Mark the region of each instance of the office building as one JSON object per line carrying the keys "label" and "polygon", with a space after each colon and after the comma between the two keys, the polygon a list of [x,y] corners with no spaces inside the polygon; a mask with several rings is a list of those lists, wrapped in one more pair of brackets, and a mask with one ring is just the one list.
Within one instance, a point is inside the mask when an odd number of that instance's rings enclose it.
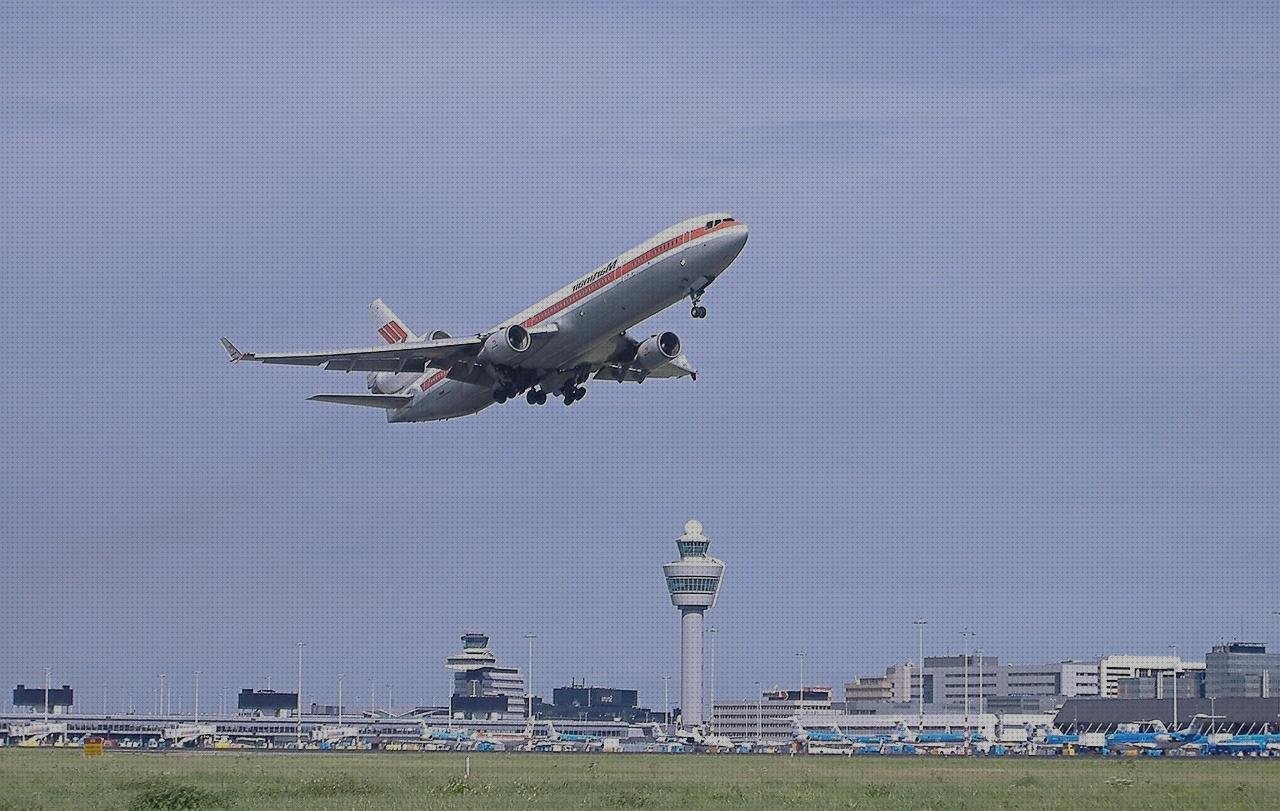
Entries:
{"label": "office building", "polygon": [[803,702],[800,690],[776,690],[764,692],[757,699],[718,701],[713,707],[711,727],[714,734],[726,736],[735,741],[760,741],[775,745],[789,743],[791,739],[792,722],[798,715],[813,718],[826,716],[835,717],[837,713],[833,706],[831,688],[809,686],[803,690]]}
{"label": "office building", "polygon": [[1184,661],[1175,656],[1109,655],[1101,659],[1098,665],[1100,693],[1101,697],[1118,697],[1120,689],[1119,683],[1121,679],[1140,677],[1172,676],[1173,672],[1201,671],[1205,670],[1205,663]]}
{"label": "office building", "polygon": [[1280,653],[1267,653],[1265,645],[1256,643],[1234,642],[1229,644],[1214,646],[1206,656],[1206,665],[1204,692],[1206,696],[1220,698],[1268,698],[1280,695]]}

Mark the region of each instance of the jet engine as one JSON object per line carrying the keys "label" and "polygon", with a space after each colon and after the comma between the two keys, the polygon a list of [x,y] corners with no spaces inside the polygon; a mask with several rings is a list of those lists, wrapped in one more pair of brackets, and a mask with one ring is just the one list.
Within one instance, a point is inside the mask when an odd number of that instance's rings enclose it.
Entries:
{"label": "jet engine", "polygon": [[521,354],[528,350],[532,344],[531,336],[527,330],[518,324],[513,324],[492,334],[487,338],[479,353],[479,359],[484,363],[497,366],[510,366],[515,364]]}
{"label": "jet engine", "polygon": [[652,336],[641,343],[637,351],[634,363],[639,367],[650,372],[658,369],[677,358],[681,352],[681,341],[675,333],[667,331]]}

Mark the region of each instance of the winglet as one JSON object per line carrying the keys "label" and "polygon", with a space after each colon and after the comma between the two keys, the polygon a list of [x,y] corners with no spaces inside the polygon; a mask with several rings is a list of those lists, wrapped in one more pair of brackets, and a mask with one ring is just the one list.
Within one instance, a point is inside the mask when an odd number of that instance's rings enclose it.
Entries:
{"label": "winglet", "polygon": [[220,342],[227,353],[231,362],[237,362],[245,358],[246,354],[241,351],[225,337],[221,337]]}

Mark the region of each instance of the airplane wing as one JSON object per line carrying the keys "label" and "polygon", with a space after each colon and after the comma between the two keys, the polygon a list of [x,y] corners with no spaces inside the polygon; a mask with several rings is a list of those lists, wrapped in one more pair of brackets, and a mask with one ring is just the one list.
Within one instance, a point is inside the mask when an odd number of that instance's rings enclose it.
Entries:
{"label": "airplane wing", "polygon": [[327,370],[348,371],[422,372],[428,367],[444,367],[454,360],[473,356],[482,347],[482,339],[479,335],[469,337],[407,342],[366,348],[316,351],[295,353],[261,353],[240,351],[225,337],[221,341],[232,362],[252,361],[271,364],[318,366]]}
{"label": "airplane wing", "polygon": [[686,355],[682,352],[673,360],[654,370],[647,370],[635,364],[634,360],[641,343],[628,334],[624,333],[614,338],[607,360],[592,364],[595,379],[640,383],[649,378],[677,378],[688,377],[697,380],[697,372]]}
{"label": "airplane wing", "polygon": [[307,399],[314,401],[389,409],[400,408],[412,402],[412,397],[405,395],[350,394],[316,394]]}
{"label": "airplane wing", "polygon": [[649,378],[677,378],[688,377],[697,380],[697,372],[685,354],[681,353],[677,358],[653,371],[647,371],[626,362],[611,362],[601,365],[595,373],[596,379],[620,382],[634,382],[639,383]]}
{"label": "airplane wing", "polygon": [[[316,366],[335,371],[416,372],[422,373],[427,368],[447,368],[453,364],[465,361],[474,361],[488,335],[481,334],[465,337],[410,341],[372,347],[292,353],[262,353],[241,351],[225,337],[220,339],[232,362],[252,361],[269,364]],[[536,346],[554,335],[557,330],[553,324],[527,330]]]}

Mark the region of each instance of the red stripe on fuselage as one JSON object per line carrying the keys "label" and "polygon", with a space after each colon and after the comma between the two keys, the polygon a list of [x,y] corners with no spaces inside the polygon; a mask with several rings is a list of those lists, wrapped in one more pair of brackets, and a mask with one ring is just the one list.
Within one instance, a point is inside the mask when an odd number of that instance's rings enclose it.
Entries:
{"label": "red stripe on fuselage", "polygon": [[[672,238],[644,252],[608,273],[522,322],[522,326],[528,328],[538,324],[618,280],[640,267],[679,247],[708,234],[741,224],[735,220],[727,220],[711,228],[700,227]],[[449,370],[445,369],[435,373],[420,384],[420,390],[424,391],[447,378]]]}
{"label": "red stripe on fuselage", "polygon": [[640,267],[681,246],[710,233],[740,224],[734,220],[730,220],[711,228],[701,227],[677,236],[646,251],[562,299],[522,322],[522,326],[527,328],[537,325],[590,295],[608,286]]}

